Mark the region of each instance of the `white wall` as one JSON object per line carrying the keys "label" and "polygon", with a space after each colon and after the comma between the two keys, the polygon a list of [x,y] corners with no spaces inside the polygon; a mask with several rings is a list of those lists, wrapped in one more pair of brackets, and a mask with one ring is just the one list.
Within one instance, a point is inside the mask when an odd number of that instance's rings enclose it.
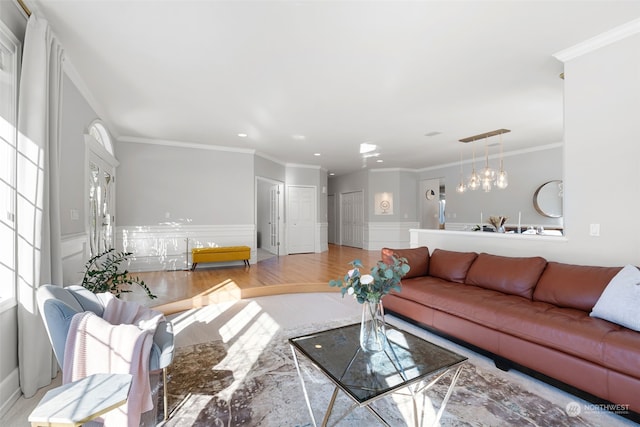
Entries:
{"label": "white wall", "polygon": [[118,142],[116,146],[116,157],[120,163],[116,173],[117,203],[116,222],[118,226],[140,226],[170,224],[210,225],[254,224],[254,194],[253,155],[248,153],[140,143]]}
{"label": "white wall", "polygon": [[[593,264],[621,265],[627,263],[640,265],[640,234],[636,231],[640,200],[640,145],[638,139],[640,127],[640,35],[636,35],[565,62],[565,211],[568,242],[567,249],[577,261]],[[600,224],[600,237],[594,237],[589,235],[590,224]]]}
{"label": "white wall", "polygon": [[[61,231],[63,236],[84,233],[87,215],[85,208],[87,196],[85,192],[86,183],[85,158],[85,144],[84,135],[87,134],[88,126],[99,117],[88,103],[69,77],[65,73],[63,83],[62,113],[61,122],[61,156],[60,179],[61,190],[60,194],[61,224]],[[79,212],[78,219],[71,219],[71,209]]]}

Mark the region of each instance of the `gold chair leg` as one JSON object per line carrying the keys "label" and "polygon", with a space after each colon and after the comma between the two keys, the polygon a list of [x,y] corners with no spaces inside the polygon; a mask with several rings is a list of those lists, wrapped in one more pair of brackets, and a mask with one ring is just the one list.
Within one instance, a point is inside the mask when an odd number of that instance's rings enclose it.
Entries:
{"label": "gold chair leg", "polygon": [[163,387],[164,393],[163,392],[164,413],[164,421],[166,421],[168,417],[168,404],[167,385],[167,367],[163,368]]}

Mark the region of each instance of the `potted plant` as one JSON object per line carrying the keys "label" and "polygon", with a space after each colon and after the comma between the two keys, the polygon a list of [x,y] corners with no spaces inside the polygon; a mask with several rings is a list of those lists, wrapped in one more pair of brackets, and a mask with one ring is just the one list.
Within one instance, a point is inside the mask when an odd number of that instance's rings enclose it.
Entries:
{"label": "potted plant", "polygon": [[127,293],[132,292],[130,288],[133,284],[141,287],[150,299],[154,299],[158,297],[152,293],[144,281],[130,275],[126,269],[122,270],[120,266],[124,262],[133,254],[130,252],[120,252],[112,248],[104,252],[98,254],[89,259],[85,265],[85,271],[81,285],[94,293],[110,292],[120,299],[122,293]]}

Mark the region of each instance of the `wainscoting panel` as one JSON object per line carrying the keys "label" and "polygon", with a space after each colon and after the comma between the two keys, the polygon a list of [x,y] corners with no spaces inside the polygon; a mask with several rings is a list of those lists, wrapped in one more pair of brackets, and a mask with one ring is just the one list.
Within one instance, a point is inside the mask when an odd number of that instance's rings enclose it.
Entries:
{"label": "wainscoting panel", "polygon": [[[191,268],[191,249],[199,247],[247,246],[251,248],[251,264],[256,263],[256,230],[253,224],[241,225],[208,225],[202,226],[180,225],[162,225],[152,226],[118,227],[116,247],[121,250],[133,253],[129,267],[129,271],[154,271],[185,270]],[[216,264],[216,266],[233,265],[241,265],[242,261]]]}
{"label": "wainscoting panel", "polygon": [[325,223],[316,223],[316,236],[315,240],[316,244],[315,251],[317,253],[328,251],[328,223],[324,222]]}
{"label": "wainscoting panel", "polygon": [[368,222],[365,227],[365,249],[370,250],[379,250],[385,247],[398,248],[408,248],[410,244],[410,235],[409,230],[414,229],[419,227],[419,222]]}
{"label": "wainscoting panel", "polygon": [[74,284],[81,284],[84,272],[84,266],[89,257],[88,242],[88,236],[84,233],[62,236],[61,242],[63,271],[63,282],[65,285]]}

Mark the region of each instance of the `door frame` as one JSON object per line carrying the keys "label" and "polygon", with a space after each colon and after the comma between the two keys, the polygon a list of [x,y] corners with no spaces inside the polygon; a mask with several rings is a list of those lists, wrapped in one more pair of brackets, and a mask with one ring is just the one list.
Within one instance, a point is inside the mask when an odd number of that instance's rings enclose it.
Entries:
{"label": "door frame", "polygon": [[112,231],[112,240],[111,245],[114,249],[118,243],[116,224],[116,171],[119,163],[115,157],[110,153],[92,136],[88,134],[84,134],[85,148],[84,187],[84,226],[87,239],[87,244],[85,250],[85,259],[88,259],[91,253],[90,241],[91,237],[91,228],[89,214],[90,214],[89,191],[90,169],[90,163],[94,163],[103,168],[110,170],[113,178],[113,188],[110,197],[110,204],[112,215],[111,221]]}
{"label": "door frame", "polygon": [[272,186],[277,186],[279,194],[278,201],[278,211],[279,211],[277,227],[277,236],[278,241],[276,253],[277,256],[284,255],[286,254],[285,232],[284,219],[285,207],[284,198],[285,200],[284,182],[259,176],[255,176],[254,208],[254,220],[256,232],[254,237],[255,239],[255,248],[258,249],[257,241],[258,221],[258,196],[259,182],[264,182],[269,184]]}

